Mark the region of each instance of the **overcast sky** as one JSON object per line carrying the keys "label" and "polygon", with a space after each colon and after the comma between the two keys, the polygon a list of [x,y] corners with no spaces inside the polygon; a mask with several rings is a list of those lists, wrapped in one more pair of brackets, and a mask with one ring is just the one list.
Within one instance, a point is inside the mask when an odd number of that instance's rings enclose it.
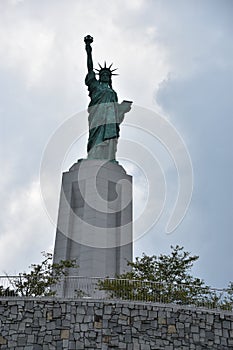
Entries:
{"label": "overcast sky", "polygon": [[[209,284],[216,287],[225,287],[233,277],[233,156],[233,112],[232,102],[233,90],[233,26],[232,22],[233,4],[231,0],[198,0],[192,1],[176,0],[87,1],[81,0],[1,0],[0,5],[0,56],[1,170],[0,177],[1,199],[0,224],[0,274],[14,274],[27,268],[30,264],[41,260],[41,251],[53,251],[55,227],[45,210],[40,187],[40,168],[46,146],[50,141],[56,130],[74,115],[86,110],[89,96],[84,82],[86,71],[86,56],[83,39],[86,34],[94,35],[93,52],[95,66],[105,60],[119,68],[119,77],[113,78],[113,86],[120,100],[133,100],[135,105],[154,111],[172,123],[183,139],[190,154],[193,166],[194,182],[193,196],[188,211],[182,222],[172,234],[166,234],[165,229],[171,209],[176,199],[177,177],[175,168],[167,153],[157,144],[148,146],[163,166],[168,188],[164,212],[155,226],[140,239],[135,242],[134,255],[168,253],[170,245],[180,244],[192,253],[201,257],[193,270],[196,276],[202,278]],[[135,205],[134,210],[136,214],[143,210],[146,190],[146,175],[128,160],[123,164],[134,177]],[[86,156],[86,134],[68,154],[57,176],[59,184],[62,172],[68,169],[78,158]],[[143,133],[137,135],[136,131],[128,130],[129,135],[143,144]],[[54,201],[57,206],[60,188],[58,184]],[[127,129],[122,128],[122,139],[127,133]]]}

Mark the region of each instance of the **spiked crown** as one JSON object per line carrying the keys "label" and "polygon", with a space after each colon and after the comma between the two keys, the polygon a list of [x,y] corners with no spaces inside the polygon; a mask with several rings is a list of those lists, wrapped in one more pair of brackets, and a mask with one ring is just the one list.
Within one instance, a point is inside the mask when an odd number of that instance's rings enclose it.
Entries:
{"label": "spiked crown", "polygon": [[114,73],[113,72],[117,70],[117,68],[115,69],[111,69],[111,68],[113,64],[113,63],[108,67],[106,66],[106,62],[105,60],[104,67],[102,67],[98,62],[98,64],[100,68],[101,69],[94,69],[98,72],[97,74],[101,75],[102,73],[107,72],[108,72],[110,76],[115,75],[119,75]]}

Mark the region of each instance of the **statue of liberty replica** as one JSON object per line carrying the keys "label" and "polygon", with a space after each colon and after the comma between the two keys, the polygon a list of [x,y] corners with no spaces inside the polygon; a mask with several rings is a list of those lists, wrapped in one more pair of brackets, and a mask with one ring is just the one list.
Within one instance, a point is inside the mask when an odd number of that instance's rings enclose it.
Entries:
{"label": "statue of liberty replica", "polygon": [[95,297],[93,286],[97,281],[92,277],[114,277],[129,270],[127,261],[132,261],[132,176],[128,175],[125,170],[116,160],[116,155],[120,126],[126,113],[130,111],[132,102],[124,101],[119,105],[117,95],[112,86],[112,79],[115,69],[111,69],[112,63],[108,68],[106,63],[97,70],[98,80],[93,68],[92,51],[91,45],[93,38],[89,35],[84,38],[86,46],[88,71],[85,81],[89,91],[90,101],[88,108],[89,135],[87,147],[88,154],[87,159],[79,159],[68,171],[63,173],[58,216],[54,254],[54,264],[62,260],[76,260],[78,268],[69,269],[69,274],[59,288],[59,296],[72,297],[75,289],[82,290],[82,280],[90,291],[88,295]]}
{"label": "statue of liberty replica", "polygon": [[112,75],[118,75],[113,73],[117,69],[111,69],[112,63],[108,68],[106,65],[106,61],[103,67],[99,65],[100,69],[96,69],[97,73],[99,76],[99,80],[96,79],[96,75],[93,69],[92,50],[91,43],[93,42],[93,38],[89,35],[84,38],[84,40],[86,45],[88,73],[85,80],[86,85],[88,86],[89,94],[91,100],[88,108],[89,116],[88,120],[89,124],[89,136],[87,148],[88,154],[88,159],[104,159],[115,160],[115,157],[117,148],[117,144],[119,136],[120,125],[124,118],[125,113],[130,111],[132,102],[124,101],[120,104],[118,104],[118,98],[116,93],[112,87]]}

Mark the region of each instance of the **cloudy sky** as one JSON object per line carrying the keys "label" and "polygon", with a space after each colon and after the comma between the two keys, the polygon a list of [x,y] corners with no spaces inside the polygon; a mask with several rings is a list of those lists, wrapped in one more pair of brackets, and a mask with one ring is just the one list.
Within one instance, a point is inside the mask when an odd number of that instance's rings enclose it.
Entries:
{"label": "cloudy sky", "polygon": [[[203,278],[209,284],[216,287],[225,287],[233,277],[233,185],[233,137],[232,105],[233,87],[233,26],[232,22],[233,4],[231,0],[176,0],[87,1],[81,0],[0,0],[0,56],[1,170],[0,177],[1,199],[0,224],[0,274],[14,274],[27,268],[30,264],[41,260],[41,251],[53,251],[55,227],[47,211],[41,193],[40,174],[44,153],[56,130],[64,125],[73,116],[84,112],[88,103],[88,95],[84,82],[86,71],[86,58],[83,37],[88,34],[94,35],[93,52],[95,65],[106,60],[119,68],[120,77],[114,78],[113,85],[118,94],[119,100],[133,100],[134,105],[157,113],[174,126],[186,144],[192,161],[194,179],[192,199],[186,215],[181,223],[173,233],[167,234],[165,229],[170,213],[175,202],[178,183],[176,169],[165,149],[148,137],[148,145],[154,157],[158,158],[165,174],[168,191],[163,213],[156,225],[134,243],[134,255],[168,253],[170,245],[180,244],[192,253],[201,256],[193,271],[196,276]],[[129,160],[121,162],[134,177],[135,204],[134,215],[142,215],[148,190],[146,186],[146,159],[141,160],[142,168],[138,167]],[[54,204],[57,209],[62,171],[67,170],[78,158],[85,157],[85,147],[87,133],[72,147],[72,143],[54,182],[57,187]],[[145,142],[146,136],[143,131],[131,130],[122,127],[122,140],[127,137],[138,141],[139,146]],[[58,157],[59,149],[54,149],[54,157]],[[61,134],[61,144],[66,136]]]}

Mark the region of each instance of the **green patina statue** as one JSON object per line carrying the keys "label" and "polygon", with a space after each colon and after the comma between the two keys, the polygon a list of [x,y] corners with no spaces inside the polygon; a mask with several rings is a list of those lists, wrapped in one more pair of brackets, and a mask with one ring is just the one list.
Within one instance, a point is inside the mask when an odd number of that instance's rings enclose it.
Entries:
{"label": "green patina statue", "polygon": [[112,88],[112,78],[113,72],[117,69],[111,69],[112,63],[108,68],[105,61],[104,66],[97,70],[99,75],[99,80],[96,79],[96,75],[93,69],[92,50],[91,43],[93,42],[93,38],[89,35],[84,38],[86,46],[88,73],[85,80],[85,84],[88,86],[89,94],[91,100],[88,107],[88,111],[89,115],[88,119],[89,125],[89,136],[87,148],[88,154],[88,159],[102,159],[115,160],[120,127],[119,127],[124,118],[125,113],[130,112],[132,101],[123,101],[120,105],[118,102],[118,98],[116,93]]}

